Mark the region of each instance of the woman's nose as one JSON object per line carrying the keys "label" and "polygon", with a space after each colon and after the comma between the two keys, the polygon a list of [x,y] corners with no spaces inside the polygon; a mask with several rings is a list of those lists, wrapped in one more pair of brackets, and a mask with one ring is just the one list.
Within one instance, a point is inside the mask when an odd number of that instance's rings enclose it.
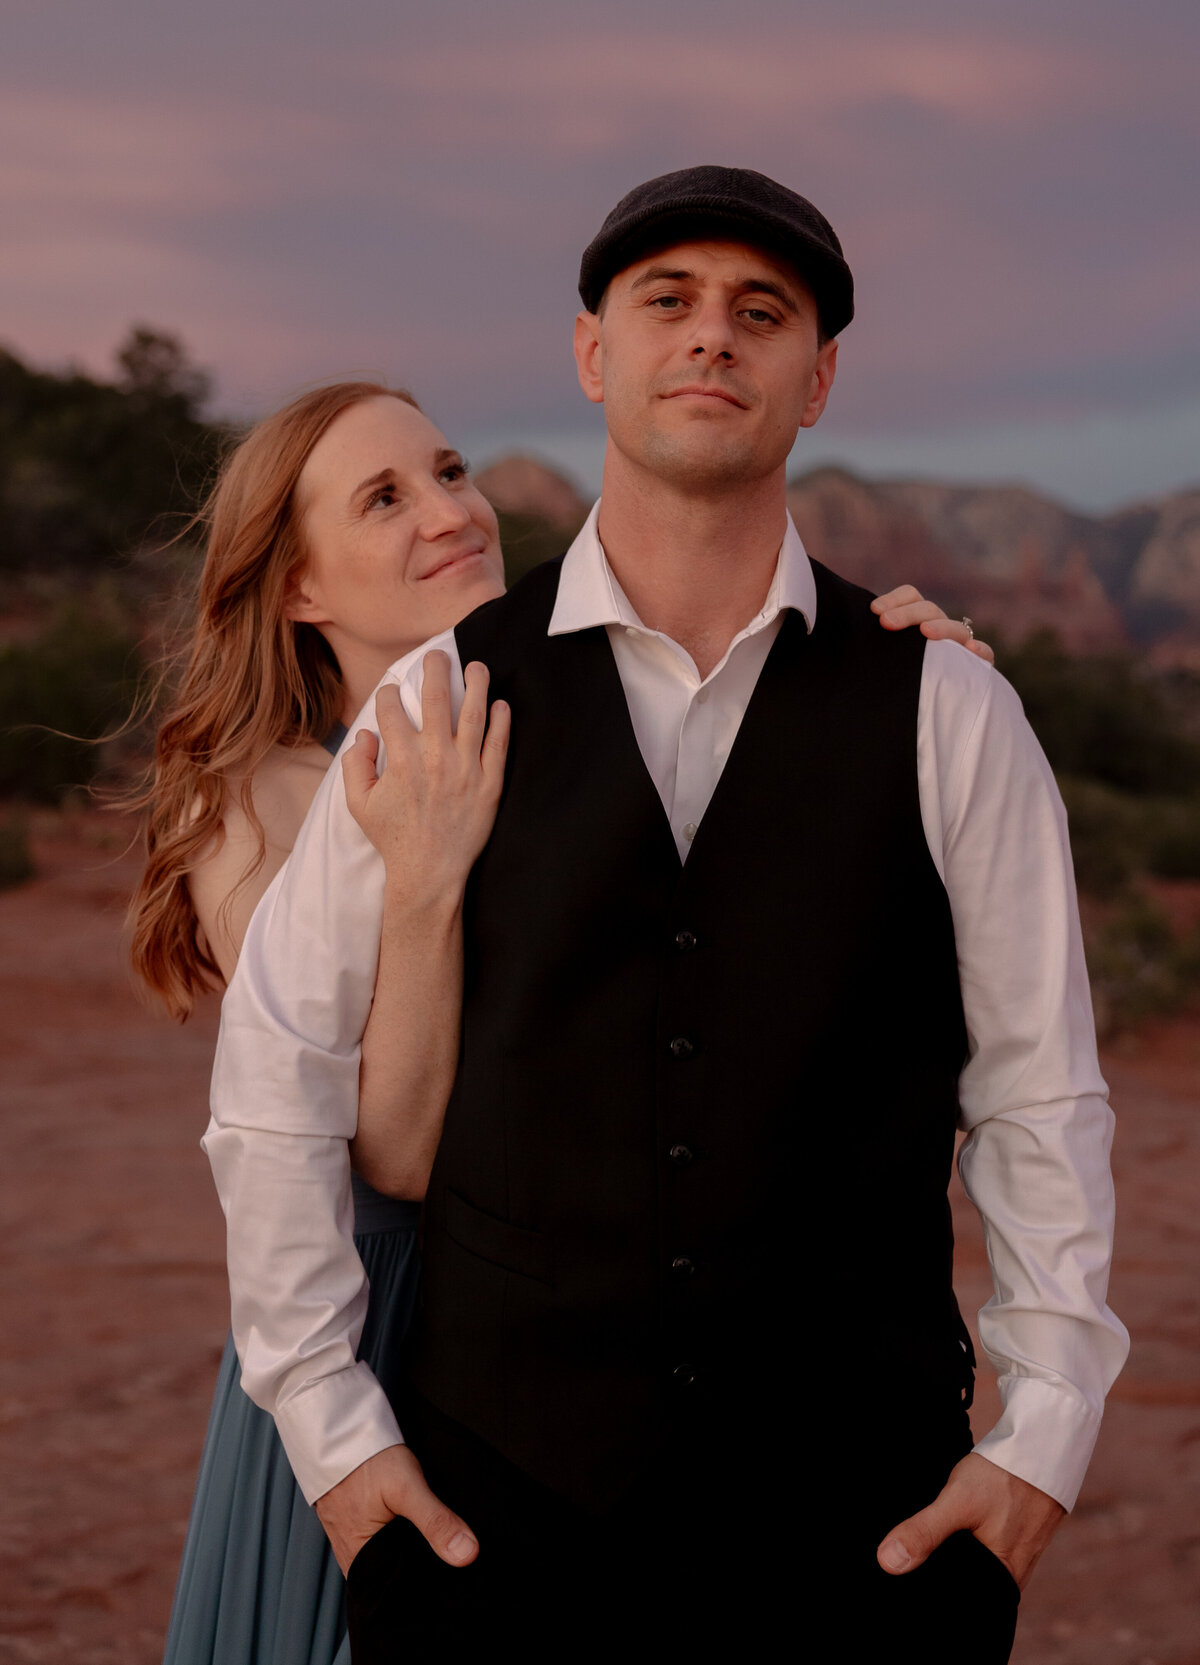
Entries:
{"label": "woman's nose", "polygon": [[426,501],[422,506],[421,529],[423,536],[430,539],[461,529],[470,524],[470,513],[461,498],[438,483],[431,487]]}

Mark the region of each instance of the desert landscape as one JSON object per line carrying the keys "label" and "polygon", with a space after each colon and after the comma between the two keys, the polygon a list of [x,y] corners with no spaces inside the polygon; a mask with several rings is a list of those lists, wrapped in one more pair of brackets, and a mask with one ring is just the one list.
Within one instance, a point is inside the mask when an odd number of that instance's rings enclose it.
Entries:
{"label": "desert landscape", "polygon": [[[2,1259],[5,1323],[0,1339],[0,1440],[7,1501],[0,1525],[0,1662],[15,1665],[156,1665],[161,1648],[227,1312],[221,1219],[198,1140],[203,1131],[216,1002],[181,1029],[138,1005],[121,961],[120,916],[137,867],[127,827],[91,809],[39,814],[32,828],[38,876],[0,896],[5,1126]],[[1104,1057],[1119,1121],[1115,1161],[1121,1214],[1112,1302],[1134,1332],[1133,1355],[1116,1388],[1085,1491],[1025,1594],[1014,1665],[1196,1665],[1200,1660],[1200,1238],[1200,1026],[1182,1017],[1150,1025]],[[989,1293],[987,1266],[972,1210],[957,1197],[959,1298],[973,1311]],[[995,1415],[995,1386],[981,1374],[976,1426]],[[886,1425],[886,1383],[880,1378],[880,1419]]]}

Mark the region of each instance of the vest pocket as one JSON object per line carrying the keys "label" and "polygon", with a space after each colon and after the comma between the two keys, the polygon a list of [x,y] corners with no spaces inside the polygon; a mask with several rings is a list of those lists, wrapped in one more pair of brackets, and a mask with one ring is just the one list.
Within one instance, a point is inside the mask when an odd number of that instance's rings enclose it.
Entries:
{"label": "vest pocket", "polygon": [[502,1269],[547,1285],[552,1284],[550,1245],[543,1234],[502,1220],[475,1207],[448,1187],[445,1192],[445,1223],[447,1235],[463,1250]]}

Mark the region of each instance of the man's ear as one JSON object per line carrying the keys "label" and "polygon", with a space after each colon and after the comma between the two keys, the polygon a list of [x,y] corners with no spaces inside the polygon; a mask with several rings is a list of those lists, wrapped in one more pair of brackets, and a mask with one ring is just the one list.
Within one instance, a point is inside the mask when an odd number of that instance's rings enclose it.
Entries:
{"label": "man's ear", "polygon": [[579,383],[587,398],[594,403],[603,403],[602,349],[600,337],[601,325],[598,315],[582,310],[576,317],[574,328],[574,347]]}
{"label": "man's ear", "polygon": [[835,378],[837,362],[838,343],[835,337],[824,344],[818,354],[811,381],[809,399],[799,424],[801,428],[811,427],[815,424],[823,412]]}

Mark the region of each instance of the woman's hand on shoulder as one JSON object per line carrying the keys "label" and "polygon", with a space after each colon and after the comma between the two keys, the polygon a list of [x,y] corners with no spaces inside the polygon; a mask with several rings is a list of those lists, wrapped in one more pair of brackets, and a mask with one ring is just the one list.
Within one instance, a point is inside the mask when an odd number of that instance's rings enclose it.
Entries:
{"label": "woman's hand on shoulder", "polygon": [[994,663],[994,651],[987,643],[975,638],[970,620],[950,620],[938,605],[923,598],[913,585],[904,585],[874,599],[871,609],[878,615],[884,628],[891,630],[901,630],[918,624],[924,635],[931,640],[951,640],[959,642],[988,663]]}
{"label": "woman's hand on shoulder", "polygon": [[[341,761],[350,813],[384,859],[389,891],[413,906],[460,899],[468,875],[491,831],[502,789],[510,726],[509,706],[498,700],[487,712],[488,671],[476,662],[465,668],[465,693],[456,730],[451,719],[449,660],[443,652],[432,652],[423,660],[422,729],[417,732],[404,711],[397,686],[386,684],[375,697],[379,736],[362,729]],[[387,752],[383,774],[377,773],[380,738]]]}

